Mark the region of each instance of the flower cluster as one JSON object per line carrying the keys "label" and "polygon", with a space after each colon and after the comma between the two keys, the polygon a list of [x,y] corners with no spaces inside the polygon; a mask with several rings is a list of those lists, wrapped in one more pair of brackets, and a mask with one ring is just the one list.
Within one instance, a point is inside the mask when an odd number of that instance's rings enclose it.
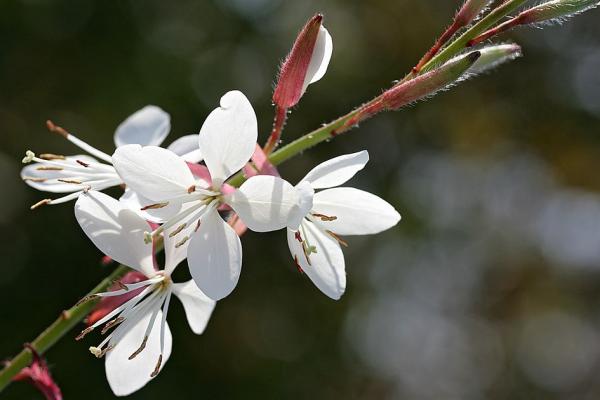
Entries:
{"label": "flower cluster", "polygon": [[[378,233],[397,224],[401,217],[394,207],[375,195],[350,187],[341,187],[366,165],[369,157],[367,151],[335,157],[316,166],[295,186],[281,177],[259,145],[257,119],[250,101],[239,91],[231,91],[222,96],[219,106],[210,113],[197,134],[182,137],[166,148],[159,147],[169,133],[171,120],[168,114],[156,106],[147,106],[126,119],[115,131],[116,151],[111,155],[102,152],[50,122],[48,127],[90,154],[65,156],[27,152],[21,178],[31,186],[42,191],[67,194],[55,199],[43,199],[31,208],[75,200],[75,216],[83,231],[103,254],[135,271],[135,279],[123,279],[111,290],[86,297],[81,300],[103,299],[102,306],[78,336],[79,341],[97,328],[106,337],[89,351],[97,357],[104,357],[107,380],[116,395],[127,395],[139,389],[159,373],[171,354],[172,336],[166,320],[172,295],[181,300],[193,333],[202,334],[218,301],[229,295],[237,284],[242,269],[242,248],[240,236],[247,228],[255,232],[267,232],[285,229],[293,263],[328,297],[339,300],[346,288],[345,262],[341,247],[348,245],[342,236]],[[331,55],[331,38],[318,15],[308,24],[284,65],[274,97],[286,107],[296,103],[308,85],[323,76]],[[192,279],[176,284],[171,277],[175,268],[186,259]],[[101,191],[114,186],[123,186],[124,192],[118,200]],[[242,182],[237,188],[228,183],[235,174],[243,174]],[[164,249],[164,266],[159,266],[156,257],[157,249]]]}

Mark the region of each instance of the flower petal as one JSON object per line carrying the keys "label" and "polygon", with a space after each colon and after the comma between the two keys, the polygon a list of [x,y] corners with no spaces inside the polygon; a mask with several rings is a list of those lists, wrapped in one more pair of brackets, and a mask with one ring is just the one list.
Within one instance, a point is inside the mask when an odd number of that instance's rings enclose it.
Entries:
{"label": "flower petal", "polygon": [[132,114],[117,127],[114,136],[114,140],[116,147],[129,144],[150,145],[159,146],[167,136],[170,130],[170,115],[157,106],[148,105]]}
{"label": "flower petal", "polygon": [[313,201],[313,207],[312,212],[330,217],[335,217],[337,219],[324,221],[317,217],[311,218],[315,223],[325,229],[340,235],[361,235],[378,233],[394,226],[399,222],[401,217],[394,207],[379,197],[367,192],[358,189],[346,187],[340,187],[322,191],[315,194]]}
{"label": "flower petal", "polygon": [[257,175],[244,182],[241,187],[228,196],[226,201],[240,217],[249,229],[258,232],[264,232],[276,230],[286,227],[292,218],[298,212],[299,202],[299,191],[286,181],[278,177],[266,175]]}
{"label": "flower petal", "polygon": [[203,157],[200,150],[198,145],[199,139],[198,134],[191,134],[179,138],[170,144],[167,148],[185,160],[186,162],[195,163],[202,161]]}
{"label": "flower petal", "polygon": [[[144,338],[145,331],[150,321],[152,310],[149,310],[138,322],[131,326],[114,348],[106,354],[105,369],[107,379],[112,390],[116,396],[126,396],[142,388],[152,379],[151,375],[154,370],[160,355],[160,338],[162,311],[159,310],[145,347],[135,358],[129,360],[129,356],[139,348]],[[162,356],[161,370],[171,355],[172,345],[172,336],[168,324],[165,323],[164,351]]]}
{"label": "flower petal", "polygon": [[345,260],[339,243],[334,239],[322,231],[309,221],[304,221],[300,233],[301,238],[308,241],[308,245],[314,246],[316,252],[306,255],[300,242],[296,237],[296,233],[288,228],[287,233],[288,245],[293,258],[302,270],[313,282],[317,288],[332,299],[337,300],[343,295],[346,285]]}
{"label": "flower petal", "polygon": [[204,160],[212,176],[214,189],[218,188],[231,175],[242,168],[253,154],[257,137],[257,122],[255,113],[248,99],[240,91],[229,91],[220,99],[220,107],[212,111],[206,119],[200,131],[199,146],[204,156]]}
{"label": "flower petal", "polygon": [[158,224],[163,223],[171,217],[178,213],[182,207],[182,203],[179,201],[170,201],[167,206],[160,208],[156,208],[142,209],[146,206],[151,205],[153,201],[140,195],[136,192],[129,188],[126,188],[123,194],[119,199],[121,204],[140,215],[144,220]]}
{"label": "flower petal", "polygon": [[[189,239],[191,238],[198,226],[197,220],[194,213],[184,219],[180,223],[165,231],[163,235],[164,241],[165,263],[164,271],[170,275],[181,262],[187,258],[187,252],[190,241]],[[181,211],[185,211],[188,207],[194,207],[190,204],[184,204]]]}
{"label": "flower petal", "polygon": [[321,79],[325,74],[332,55],[333,47],[331,36],[325,27],[321,25],[319,32],[307,71],[306,73],[302,92],[304,93],[309,84],[313,83]]}
{"label": "flower petal", "polygon": [[340,185],[352,178],[358,171],[362,170],[369,160],[369,156],[368,151],[364,150],[359,152],[336,157],[326,161],[318,165],[314,168],[303,178],[301,182],[308,181],[314,189],[328,188]]}
{"label": "flower petal", "polygon": [[216,210],[211,210],[203,216],[199,230],[194,234],[188,247],[188,262],[191,274],[196,284],[206,295],[214,300],[219,300],[230,294],[237,284],[240,275],[242,262],[242,249],[240,240],[235,232],[220,216]]}
{"label": "flower petal", "polygon": [[205,295],[196,285],[193,280],[191,280],[184,283],[173,284],[173,292],[180,300],[183,304],[188,322],[193,332],[197,334],[202,334],[205,329],[216,304],[216,302]]}
{"label": "flower petal", "polygon": [[152,201],[158,202],[186,194],[188,190],[195,182],[192,174],[184,160],[169,150],[154,146],[148,146],[144,147],[134,144],[118,147],[112,157],[115,168],[127,186]]}
{"label": "flower petal", "polygon": [[144,243],[144,232],[149,230],[149,225],[139,215],[123,206],[116,200],[100,192],[90,191],[79,196],[75,206],[75,216],[82,229],[99,250],[116,261],[139,271],[149,277],[154,274],[152,254],[152,246]]}

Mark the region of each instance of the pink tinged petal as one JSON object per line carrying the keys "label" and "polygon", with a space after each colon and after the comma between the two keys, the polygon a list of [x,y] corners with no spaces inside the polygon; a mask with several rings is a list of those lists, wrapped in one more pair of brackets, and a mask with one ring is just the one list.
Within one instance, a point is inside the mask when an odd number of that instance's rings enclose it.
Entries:
{"label": "pink tinged petal", "polygon": [[377,196],[358,189],[346,187],[340,187],[322,191],[315,194],[313,202],[313,213],[324,215],[328,217],[335,217],[335,219],[328,218],[324,220],[314,216],[313,221],[323,229],[330,230],[339,235],[362,235],[379,233],[396,225],[400,220],[400,215],[393,206]]}
{"label": "pink tinged petal", "polygon": [[319,31],[309,66],[308,67],[305,78],[302,92],[304,93],[309,84],[315,83],[323,77],[327,70],[331,57],[333,49],[332,39],[331,36],[325,27],[321,25]]}
{"label": "pink tinged petal", "polygon": [[193,280],[191,280],[184,283],[173,284],[173,292],[183,304],[187,320],[193,332],[197,334],[202,334],[205,329],[216,304],[216,302],[204,294],[196,285]]}
{"label": "pink tinged petal", "polygon": [[220,216],[217,211],[211,210],[203,216],[199,230],[194,234],[188,247],[188,263],[192,277],[197,286],[209,297],[215,300],[219,300],[231,293],[237,284],[241,272],[242,258],[242,249],[240,240],[235,232]]}
{"label": "pink tinged petal", "polygon": [[158,202],[185,195],[190,187],[195,184],[193,176],[184,160],[169,150],[154,146],[143,147],[135,144],[122,146],[117,149],[112,157],[115,168],[127,186],[142,196],[147,198],[154,202]]}
{"label": "pink tinged petal", "polygon": [[[25,166],[21,171],[21,177],[27,184],[35,189],[42,191],[56,193],[70,193],[82,190],[82,186],[77,184],[60,182],[56,179],[66,179],[73,178],[77,173],[73,171],[57,170],[39,170],[44,167],[44,163],[32,163]],[[77,167],[83,167],[76,161],[78,160],[88,164],[99,162],[95,159],[86,155],[67,156],[65,160],[60,161],[71,163]]]}
{"label": "pink tinged petal", "polygon": [[132,114],[117,127],[114,136],[114,140],[116,147],[130,144],[149,145],[158,146],[162,143],[169,133],[171,127],[169,114],[157,106],[148,105]]}
{"label": "pink tinged petal", "polygon": [[318,165],[309,172],[302,180],[310,183],[314,189],[318,189],[334,187],[343,184],[354,176],[358,171],[362,170],[369,160],[369,155],[367,151],[362,151],[355,153],[339,156],[326,161]]}
{"label": "pink tinged petal", "polygon": [[116,200],[100,192],[90,191],[80,196],[75,205],[75,215],[78,222],[85,233],[101,252],[107,255],[116,261],[141,272],[150,277],[154,275],[152,247],[144,243],[144,232],[149,231],[149,224],[134,212],[126,208]]}
{"label": "pink tinged petal", "polygon": [[[159,311],[147,340],[145,348],[134,358],[129,360],[130,356],[140,347],[153,310],[149,310],[138,322],[131,326],[114,348],[106,354],[105,369],[107,379],[112,390],[116,396],[126,396],[140,389],[148,383],[155,368],[161,352],[160,347],[160,339],[162,311]],[[162,369],[171,355],[172,343],[172,335],[167,323],[165,327],[164,346],[160,368]]]}
{"label": "pink tinged petal", "polygon": [[[345,260],[339,243],[332,237],[318,228],[310,222],[306,221],[302,225],[304,229],[300,230],[298,235],[293,231],[288,228],[287,233],[288,245],[293,258],[301,270],[308,276],[318,289],[332,299],[337,300],[343,295],[346,285]],[[301,242],[298,240],[298,236],[307,241],[310,246],[314,246],[315,251],[307,255],[303,249]]]}
{"label": "pink tinged petal", "polygon": [[267,156],[264,152],[260,145],[256,144],[255,150],[251,158],[252,164],[249,163],[244,166],[243,170],[246,177],[251,177],[257,175],[270,175],[279,177],[280,175],[277,169],[274,165],[270,163]]}
{"label": "pink tinged petal", "polygon": [[187,165],[194,177],[199,180],[195,183],[204,188],[208,189],[212,184],[212,179],[209,172],[207,167],[203,165],[194,163],[186,162]]}
{"label": "pink tinged petal", "polygon": [[191,134],[179,138],[170,144],[167,148],[169,150],[180,156],[182,158],[187,162],[193,163],[197,163],[201,161],[203,157],[200,150],[198,146],[199,137],[198,134]]}
{"label": "pink tinged petal", "polygon": [[204,160],[213,179],[213,187],[217,190],[227,178],[242,168],[253,154],[257,138],[257,120],[253,109],[247,98],[240,91],[229,91],[220,99],[220,107],[212,111],[206,119],[200,131],[199,146],[204,156]]}
{"label": "pink tinged petal", "polygon": [[298,190],[286,181],[277,177],[264,175],[260,175],[251,178],[242,184],[240,188],[226,198],[226,202],[232,207],[249,229],[258,232],[266,232],[281,229],[292,223],[299,222],[292,219],[297,219],[299,198]]}

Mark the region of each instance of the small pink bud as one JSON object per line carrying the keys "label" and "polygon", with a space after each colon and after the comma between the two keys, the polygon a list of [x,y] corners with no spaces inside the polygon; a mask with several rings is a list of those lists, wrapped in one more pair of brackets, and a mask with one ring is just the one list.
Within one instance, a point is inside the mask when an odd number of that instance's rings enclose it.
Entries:
{"label": "small pink bud", "polygon": [[309,84],[318,81],[325,73],[331,56],[332,48],[332,40],[328,32],[322,25],[323,15],[317,14],[308,21],[299,34],[288,56],[281,66],[277,85],[273,95],[273,101],[279,108],[287,109],[297,104]]}
{"label": "small pink bud", "polygon": [[29,382],[37,388],[44,396],[46,400],[63,400],[62,394],[60,389],[53,379],[45,361],[29,343],[25,345],[32,353],[32,357],[33,359],[31,365],[22,369],[19,373],[12,378],[13,381],[25,381]]}

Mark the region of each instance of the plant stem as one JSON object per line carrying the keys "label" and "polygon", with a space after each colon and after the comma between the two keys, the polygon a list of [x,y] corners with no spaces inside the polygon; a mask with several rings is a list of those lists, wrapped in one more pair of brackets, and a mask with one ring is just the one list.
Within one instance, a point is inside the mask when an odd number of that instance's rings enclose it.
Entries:
{"label": "plant stem", "polygon": [[[31,346],[41,355],[50,348],[88,314],[99,300],[92,300],[75,306],[62,312],[57,319],[31,342]],[[32,354],[30,350],[25,348],[11,360],[7,364],[0,372],[0,392],[9,385],[13,377],[22,369],[28,366],[31,362],[32,358]],[[115,280],[120,278],[130,269],[126,266],[120,265],[87,294],[90,295],[105,291]]]}

